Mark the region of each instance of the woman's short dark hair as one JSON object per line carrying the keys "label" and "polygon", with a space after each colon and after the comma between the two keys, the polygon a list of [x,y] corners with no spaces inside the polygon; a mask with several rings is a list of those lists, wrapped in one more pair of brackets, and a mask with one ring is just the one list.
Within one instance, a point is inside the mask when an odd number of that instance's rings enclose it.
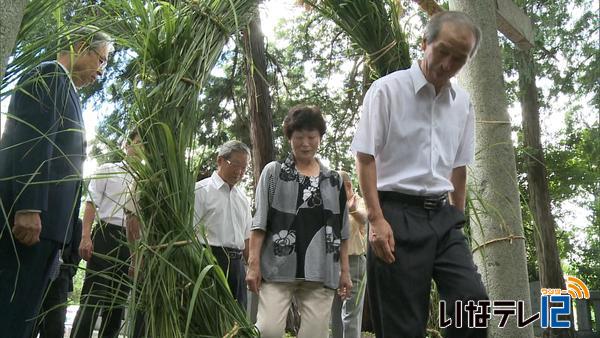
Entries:
{"label": "woman's short dark hair", "polygon": [[299,105],[290,109],[284,120],[283,127],[283,131],[285,136],[290,139],[294,131],[307,130],[318,130],[321,137],[325,134],[326,128],[326,123],[319,108],[314,106]]}

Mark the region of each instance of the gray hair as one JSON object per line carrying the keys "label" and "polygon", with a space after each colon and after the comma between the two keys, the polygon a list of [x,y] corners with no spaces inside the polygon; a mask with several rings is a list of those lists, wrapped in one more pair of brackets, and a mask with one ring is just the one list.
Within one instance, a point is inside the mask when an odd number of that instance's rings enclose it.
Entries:
{"label": "gray hair", "polygon": [[[91,48],[95,49],[102,46],[106,46],[109,53],[113,52],[114,48],[112,38],[108,34],[103,32],[98,28],[94,26],[88,25],[79,28],[69,33],[69,45],[73,46],[78,43],[82,43]],[[64,47],[62,52],[66,52],[69,50],[69,46],[66,46],[66,50]]]}
{"label": "gray hair", "polygon": [[436,39],[445,23],[451,23],[464,26],[471,30],[475,38],[475,44],[468,57],[473,57],[479,47],[482,33],[480,29],[467,14],[457,11],[444,11],[434,14],[425,27],[423,37],[427,44],[433,43]]}
{"label": "gray hair", "polygon": [[233,152],[241,152],[245,153],[249,156],[251,156],[249,147],[245,144],[242,142],[235,140],[231,140],[221,145],[218,152],[218,157],[222,157],[226,159],[230,157]]}

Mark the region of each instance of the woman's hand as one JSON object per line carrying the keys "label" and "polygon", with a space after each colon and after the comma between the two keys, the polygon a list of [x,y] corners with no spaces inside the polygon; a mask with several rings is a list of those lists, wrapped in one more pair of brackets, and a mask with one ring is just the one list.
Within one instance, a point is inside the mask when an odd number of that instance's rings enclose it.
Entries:
{"label": "woman's hand", "polygon": [[262,278],[260,267],[258,264],[253,264],[249,265],[248,270],[246,276],[246,280],[247,286],[250,291],[254,293],[258,293],[261,286]]}
{"label": "woman's hand", "polygon": [[351,295],[351,291],[353,286],[349,272],[342,272],[340,275],[339,285],[338,290],[338,294],[342,300],[350,299]]}
{"label": "woman's hand", "polygon": [[356,197],[356,194],[353,194],[347,201],[348,211],[351,212],[355,212],[357,209],[358,205],[358,201]]}

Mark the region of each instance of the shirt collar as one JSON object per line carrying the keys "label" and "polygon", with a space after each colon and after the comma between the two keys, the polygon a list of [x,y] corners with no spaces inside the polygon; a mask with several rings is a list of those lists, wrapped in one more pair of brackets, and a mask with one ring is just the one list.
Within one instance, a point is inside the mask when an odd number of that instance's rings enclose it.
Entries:
{"label": "shirt collar", "polygon": [[[421,89],[429,84],[424,75],[419,65],[418,61],[414,61],[409,71],[410,76],[412,80],[415,94],[417,94]],[[442,90],[448,89],[450,93],[452,100],[454,100],[456,96],[456,92],[450,80],[447,85],[442,88]]]}
{"label": "shirt collar", "polygon": [[72,79],[71,74],[67,68],[59,62],[57,60],[56,62],[64,71],[68,77],[72,86],[74,89],[77,94],[78,92],[78,90],[74,83]]}
{"label": "shirt collar", "polygon": [[[222,188],[225,184],[228,188],[229,187],[228,183],[227,183],[220,177],[216,171],[214,171],[211,176],[212,183],[214,187],[218,190]],[[235,188],[235,186],[230,189],[230,190],[234,190]]]}

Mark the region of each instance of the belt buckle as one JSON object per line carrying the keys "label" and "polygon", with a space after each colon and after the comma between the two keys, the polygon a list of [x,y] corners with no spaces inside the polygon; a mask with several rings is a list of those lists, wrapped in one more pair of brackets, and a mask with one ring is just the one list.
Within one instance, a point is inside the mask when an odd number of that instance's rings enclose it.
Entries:
{"label": "belt buckle", "polygon": [[226,251],[226,252],[229,258],[232,259],[237,259],[241,257],[242,255],[242,253],[240,252],[229,250]]}
{"label": "belt buckle", "polygon": [[440,201],[436,199],[424,199],[423,208],[426,209],[431,210],[436,209],[439,207]]}
{"label": "belt buckle", "polygon": [[430,198],[425,198],[423,202],[423,207],[424,209],[433,210],[438,209],[445,205],[445,204],[447,200],[447,194],[446,196],[445,194],[438,197]]}

